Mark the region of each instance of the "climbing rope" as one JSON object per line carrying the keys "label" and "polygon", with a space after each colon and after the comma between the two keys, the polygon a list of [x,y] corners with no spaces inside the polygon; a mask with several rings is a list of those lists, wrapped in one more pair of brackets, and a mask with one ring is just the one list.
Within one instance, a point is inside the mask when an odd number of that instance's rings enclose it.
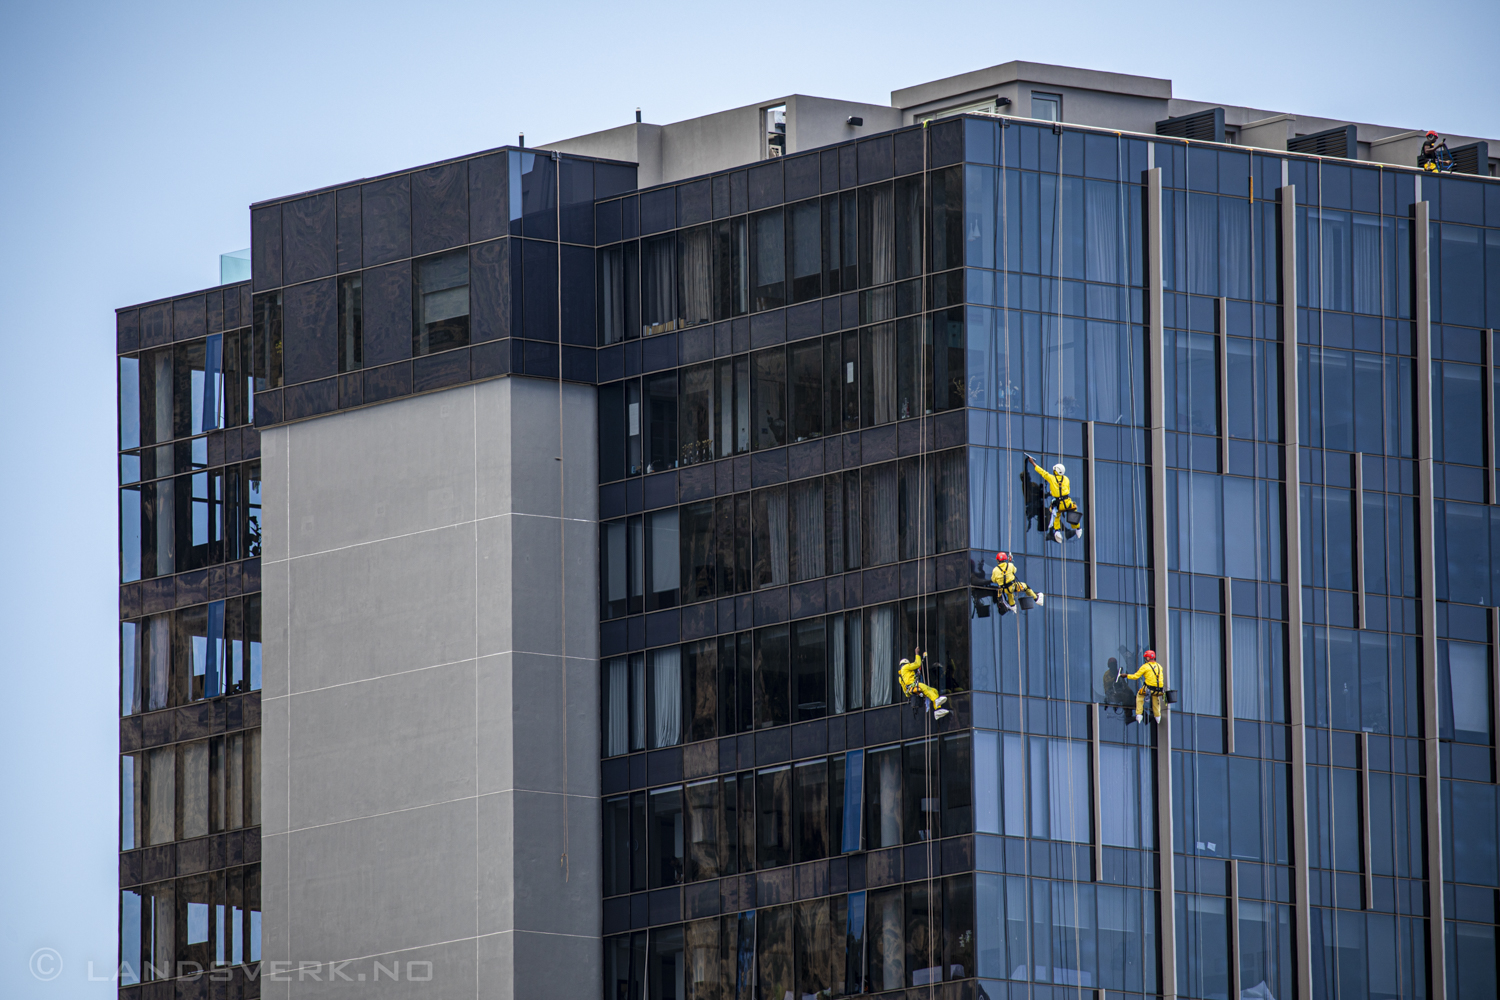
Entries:
{"label": "climbing rope", "polygon": [[[568,732],[569,711],[568,692],[566,567],[566,535],[567,531],[565,433],[563,405],[564,373],[561,328],[563,312],[562,292],[563,284],[560,280],[557,284],[558,356],[558,411],[559,453],[557,458],[559,473],[559,563],[562,711],[561,737],[563,782],[562,789],[562,810],[563,818],[562,849],[559,860],[565,883],[570,881],[569,844],[569,755]],[[560,152],[553,150],[555,195],[554,209],[560,218],[561,202],[561,175],[562,158]],[[562,235],[559,230],[557,248],[557,274],[562,275]]]}

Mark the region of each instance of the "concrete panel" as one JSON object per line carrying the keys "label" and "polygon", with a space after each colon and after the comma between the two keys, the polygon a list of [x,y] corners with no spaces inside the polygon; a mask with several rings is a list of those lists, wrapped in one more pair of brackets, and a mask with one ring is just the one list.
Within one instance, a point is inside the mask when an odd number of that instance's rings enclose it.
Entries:
{"label": "concrete panel", "polygon": [[290,675],[292,691],[301,691],[474,657],[475,647],[474,527],[466,524],[305,557],[292,561],[289,590],[292,609]]}
{"label": "concrete panel", "polygon": [[1049,92],[1057,92],[1061,89],[1097,91],[1115,95],[1147,98],[1156,101],[1164,101],[1172,97],[1171,80],[1020,61],[1014,61],[892,91],[891,104],[910,115],[913,111],[929,110],[958,103],[960,96],[987,90],[993,92],[999,87],[1019,81],[1034,84]]}
{"label": "concrete panel", "polygon": [[[597,937],[567,937],[556,934],[532,934],[519,931],[499,936],[495,957],[491,962],[486,954],[488,948],[480,948],[480,982],[487,982],[490,969],[509,970],[514,993],[500,994],[505,997],[595,997],[603,977]],[[488,946],[491,939],[484,939],[481,945]]]}
{"label": "concrete panel", "polygon": [[260,431],[260,445],[262,473],[262,565],[286,558],[288,550],[287,510],[286,443],[291,427],[285,426]]}
{"label": "concrete panel", "polygon": [[648,187],[661,182],[661,140],[662,126],[648,123],[629,123],[611,129],[546,144],[536,148],[560,151],[566,153],[637,163],[637,183],[639,187]]}
{"label": "concrete panel", "polygon": [[1291,115],[1276,115],[1241,125],[1238,137],[1239,144],[1267,149],[1284,151],[1297,123],[1296,117]]}
{"label": "concrete panel", "polygon": [[293,830],[473,796],[475,788],[475,662],[468,661],[297,695],[291,700],[290,822]]}
{"label": "concrete panel", "polygon": [[[524,378],[509,378],[475,385],[479,435],[477,443],[478,483],[476,517],[516,512],[589,519],[597,518],[597,391],[588,386],[564,383],[560,409],[557,382]],[[559,448],[559,425],[566,446]],[[566,505],[559,499],[566,493]]]}
{"label": "concrete panel", "polygon": [[784,103],[784,98],[776,97],[763,102],[671,124],[665,127],[662,136],[662,165],[660,182],[669,182],[761,161],[762,155],[762,109]]}
{"label": "concrete panel", "polygon": [[[439,969],[420,987],[297,976],[292,984],[266,983],[264,996],[401,995],[447,996],[451,992],[505,996],[549,995],[514,983],[516,974],[555,979],[565,965],[566,995],[595,995],[600,979],[599,930],[596,413],[592,388],[565,385],[560,410],[557,384],[543,380],[504,379],[304,423],[294,429],[290,462],[268,466],[273,496],[280,488],[287,528],[308,527],[295,555],[267,567],[267,613],[282,623],[267,622],[267,691],[290,692],[266,700],[263,794],[274,796],[265,816],[277,887],[266,892],[266,939],[283,942],[267,959],[316,962],[386,955],[412,961],[434,947],[465,968]],[[528,933],[529,961],[518,971],[509,950],[517,932]],[[560,864],[565,800],[570,863],[567,881]],[[366,503],[374,492],[386,496],[383,512]],[[444,503],[428,501],[437,483]],[[565,618],[568,659],[561,658]]]}
{"label": "concrete panel", "polygon": [[407,1000],[414,997],[424,1000],[472,1000],[481,994],[476,990],[476,954],[478,942],[472,938],[348,960],[313,959],[300,966],[276,970],[276,981],[284,980],[290,985],[289,1000]]}
{"label": "concrete panel", "polygon": [[[899,110],[891,107],[800,95],[787,97],[787,152],[793,153],[851,140],[900,127],[903,121]],[[861,117],[864,123],[861,127],[846,124],[849,116]]]}
{"label": "concrete panel", "polygon": [[[477,751],[477,792],[482,795],[513,788],[516,752],[511,723],[514,711],[515,697],[511,666],[513,654],[504,653],[480,658],[477,664],[477,700],[478,714]],[[530,767],[531,759],[523,747],[523,756]]]}
{"label": "concrete panel", "polygon": [[265,961],[289,959],[291,952],[289,933],[290,922],[284,918],[288,911],[289,859],[287,834],[268,834],[263,828],[261,836],[261,898],[263,914],[274,915],[275,919],[264,919],[262,934],[262,954]]}
{"label": "concrete panel", "polygon": [[289,690],[288,664],[290,655],[288,626],[289,620],[289,593],[288,589],[289,563],[285,561],[267,562],[263,560],[261,570],[262,603],[261,618],[262,640],[262,699],[268,699],[285,695]]}
{"label": "concrete panel", "polygon": [[476,855],[475,800],[470,799],[288,833],[290,891],[287,915],[293,960],[319,960],[377,954],[429,943],[473,937],[475,925],[474,894]]}
{"label": "concrete panel", "polygon": [[410,397],[373,408],[295,424],[288,428],[288,476],[297,500],[297,514],[290,524],[290,551],[293,556],[464,522],[473,518],[475,413],[472,387],[453,391]]}
{"label": "concrete panel", "polygon": [[[602,900],[599,891],[599,824],[597,803],[586,798],[518,791],[510,794],[515,823],[523,830],[545,830],[550,836],[517,837],[514,846],[514,920],[517,928],[561,934],[598,935],[601,924]],[[563,844],[563,813],[565,801],[567,810],[567,858],[566,879],[561,859]]]}
{"label": "concrete panel", "polygon": [[[512,515],[478,521],[478,567],[479,651],[481,656],[514,650],[554,654],[562,654],[562,602],[566,596],[567,655],[597,656],[597,525],[590,521],[559,522],[555,517]],[[566,568],[566,588],[561,585],[560,571]],[[559,542],[566,536],[566,550]]]}
{"label": "concrete panel", "polygon": [[288,831],[288,737],[291,699],[285,697],[263,699],[261,705],[261,828],[262,837]]}

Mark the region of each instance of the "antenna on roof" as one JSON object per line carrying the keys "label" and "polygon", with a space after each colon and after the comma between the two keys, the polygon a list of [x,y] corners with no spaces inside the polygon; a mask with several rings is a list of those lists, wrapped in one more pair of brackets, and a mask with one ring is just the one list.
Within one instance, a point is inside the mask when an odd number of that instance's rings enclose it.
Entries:
{"label": "antenna on roof", "polygon": [[520,148],[525,149],[525,136],[524,132],[519,134],[518,142]]}
{"label": "antenna on roof", "polygon": [[642,123],[642,115],[641,108],[637,107],[635,110],[635,119],[636,123]]}

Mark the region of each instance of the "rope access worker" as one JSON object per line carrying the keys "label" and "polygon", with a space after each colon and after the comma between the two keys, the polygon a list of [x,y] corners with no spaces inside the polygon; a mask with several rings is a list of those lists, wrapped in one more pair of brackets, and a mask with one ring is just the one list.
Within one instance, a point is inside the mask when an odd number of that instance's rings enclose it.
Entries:
{"label": "rope access worker", "polygon": [[930,702],[936,719],[941,719],[951,713],[947,709],[942,707],[948,699],[940,694],[936,689],[924,683],[920,679],[924,666],[920,649],[914,649],[915,660],[901,659],[898,678],[904,695],[909,698],[917,691]]}
{"label": "rope access worker", "polygon": [[1152,700],[1152,710],[1155,721],[1160,723],[1162,707],[1166,694],[1164,669],[1157,659],[1154,651],[1148,649],[1143,654],[1143,663],[1139,669],[1124,679],[1131,680],[1142,680],[1142,684],[1136,695],[1135,709],[1135,719],[1137,723],[1143,722],[1143,712],[1148,691]]}
{"label": "rope access worker", "polygon": [[1449,160],[1446,142],[1442,141],[1437,133],[1429,130],[1426,135],[1417,160],[1417,166],[1425,171],[1432,172],[1442,172],[1450,166],[1452,162],[1444,163]]}
{"label": "rope access worker", "polygon": [[1050,489],[1052,517],[1049,529],[1054,540],[1060,544],[1065,538],[1082,538],[1081,514],[1070,494],[1070,482],[1064,465],[1060,463],[1054,465],[1050,474],[1043,469],[1035,458],[1028,454],[1025,458]]}
{"label": "rope access worker", "polygon": [[1022,592],[1036,605],[1043,605],[1045,596],[1034,591],[1024,582],[1017,580],[1015,565],[1008,553],[1001,552],[996,555],[997,566],[992,570],[990,578],[993,585],[998,589],[1001,600],[1000,606],[1002,613],[1016,609],[1017,597],[1018,592]]}

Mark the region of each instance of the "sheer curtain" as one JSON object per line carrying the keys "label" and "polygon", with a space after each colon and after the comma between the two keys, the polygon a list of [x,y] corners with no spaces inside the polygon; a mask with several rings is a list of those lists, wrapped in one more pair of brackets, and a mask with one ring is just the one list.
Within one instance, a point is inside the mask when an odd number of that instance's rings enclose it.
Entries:
{"label": "sheer curtain", "polygon": [[682,696],[680,650],[678,646],[652,651],[653,711],[653,747],[673,746],[680,743]]}
{"label": "sheer curtain", "polygon": [[793,583],[824,576],[824,530],[823,482],[819,477],[794,483],[791,488],[792,561],[794,568]]}
{"label": "sheer curtain", "polygon": [[1103,744],[1100,749],[1100,769],[1109,780],[1101,780],[1101,821],[1102,843],[1107,846],[1150,849],[1155,846],[1152,834],[1154,820],[1153,785],[1149,749]]}
{"label": "sheer curtain", "polygon": [[631,681],[631,750],[643,750],[646,746],[645,661],[644,653],[631,654],[629,662]]}
{"label": "sheer curtain", "polygon": [[1120,234],[1119,209],[1120,187],[1114,183],[1090,180],[1086,185],[1086,276],[1088,280],[1121,284],[1124,280],[1119,257],[1124,244]]}
{"label": "sheer curtain", "polygon": [[1235,668],[1233,676],[1235,716],[1239,718],[1271,722],[1285,721],[1282,691],[1283,659],[1281,625],[1244,618],[1234,618],[1232,635]]}
{"label": "sheer curtain", "polygon": [[670,236],[643,241],[643,302],[645,314],[642,319],[642,335],[649,335],[667,331],[675,328],[674,278],[674,241]]}
{"label": "sheer curtain", "polygon": [[1221,621],[1219,615],[1172,611],[1173,648],[1176,652],[1177,668],[1175,680],[1168,672],[1167,686],[1182,688],[1181,711],[1220,716],[1223,712],[1222,679],[1223,664],[1221,630]]}
{"label": "sheer curtain", "polygon": [[767,516],[770,548],[769,557],[771,579],[767,586],[779,586],[788,583],[789,575],[787,500],[785,491],[774,490],[767,493]]}
{"label": "sheer curtain", "polygon": [[869,690],[869,707],[877,707],[890,704],[892,699],[893,678],[896,670],[895,645],[895,610],[893,605],[885,605],[867,610],[870,629]]}
{"label": "sheer curtain", "polygon": [[712,295],[711,266],[712,244],[710,227],[704,226],[682,232],[679,236],[679,317],[684,327],[709,322],[712,318]]}
{"label": "sheer curtain", "polygon": [[607,661],[605,671],[605,682],[606,756],[615,756],[629,752],[629,682],[627,657],[616,657]]}
{"label": "sheer curtain", "polygon": [[600,250],[598,270],[598,292],[600,304],[602,327],[602,343],[607,345],[622,341],[626,337],[624,310],[624,252],[622,247],[614,247]]}
{"label": "sheer curtain", "polygon": [[1352,250],[1353,312],[1381,315],[1381,218],[1377,216],[1360,213],[1352,213]]}
{"label": "sheer curtain", "polygon": [[897,463],[891,462],[864,470],[863,486],[865,566],[874,566],[896,561],[898,537],[898,508]]}
{"label": "sheer curtain", "polygon": [[867,376],[871,390],[872,412],[869,425],[877,425],[894,421],[897,417],[897,383],[896,372],[895,327],[893,323],[883,323],[870,328],[866,336],[869,345],[867,361],[869,372]]}
{"label": "sheer curtain", "polygon": [[830,657],[830,669],[832,684],[832,714],[843,714],[846,710],[846,644],[845,639],[846,615],[840,614],[833,616],[831,630]]}
{"label": "sheer curtain", "polygon": [[1220,294],[1232,298],[1248,299],[1252,297],[1251,271],[1250,207],[1248,202],[1235,198],[1219,198],[1220,224],[1219,236],[1221,279]]}
{"label": "sheer curtain", "polygon": [[1218,200],[1214,195],[1190,194],[1187,215],[1187,276],[1188,291],[1196,294],[1217,295],[1219,270],[1218,253]]}
{"label": "sheer curtain", "polygon": [[936,552],[947,552],[967,547],[967,495],[965,453],[962,448],[938,454],[932,458],[936,462],[937,483],[934,502],[937,532]]}
{"label": "sheer curtain", "polygon": [[895,211],[893,186],[889,184],[875,186],[871,191],[871,284],[877,285],[892,281],[896,279],[895,254]]}

